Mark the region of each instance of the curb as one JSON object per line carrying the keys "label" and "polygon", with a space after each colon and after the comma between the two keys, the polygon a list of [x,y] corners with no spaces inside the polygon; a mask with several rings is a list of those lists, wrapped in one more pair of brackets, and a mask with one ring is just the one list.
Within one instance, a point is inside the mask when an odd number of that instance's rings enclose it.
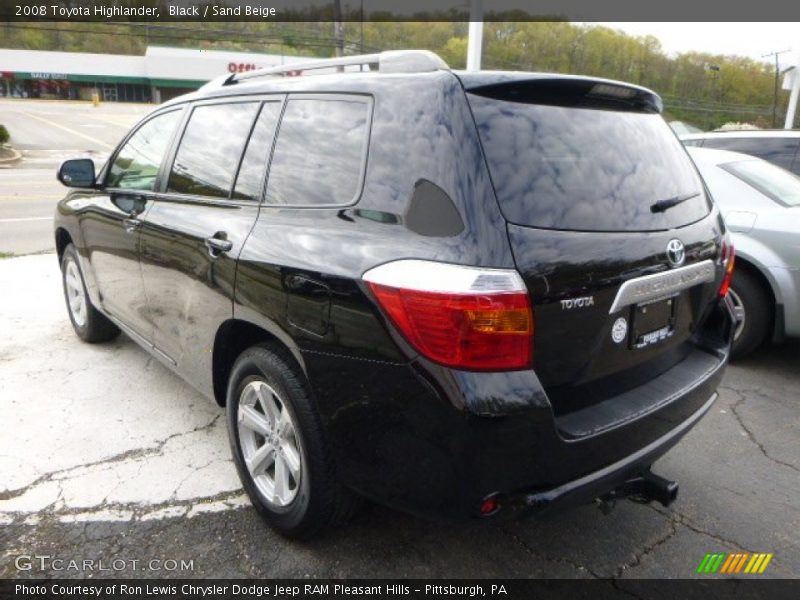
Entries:
{"label": "curb", "polygon": [[10,146],[1,146],[4,148],[8,149],[12,152],[12,156],[8,158],[0,158],[0,165],[11,164],[21,160],[22,156],[20,152]]}

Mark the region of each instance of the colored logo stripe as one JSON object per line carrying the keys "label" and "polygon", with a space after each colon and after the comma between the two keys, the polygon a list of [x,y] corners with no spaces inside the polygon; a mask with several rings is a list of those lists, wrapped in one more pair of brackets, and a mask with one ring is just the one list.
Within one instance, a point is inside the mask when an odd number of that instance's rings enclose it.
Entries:
{"label": "colored logo stripe", "polygon": [[767,566],[773,557],[773,553],[745,553],[707,553],[696,570],[697,573],[705,573],[712,574],[716,573],[725,574],[737,574],[743,572],[746,574],[759,574],[764,572]]}
{"label": "colored logo stripe", "polygon": [[754,554],[752,558],[745,569],[744,573],[763,573],[771,559],[773,554]]}

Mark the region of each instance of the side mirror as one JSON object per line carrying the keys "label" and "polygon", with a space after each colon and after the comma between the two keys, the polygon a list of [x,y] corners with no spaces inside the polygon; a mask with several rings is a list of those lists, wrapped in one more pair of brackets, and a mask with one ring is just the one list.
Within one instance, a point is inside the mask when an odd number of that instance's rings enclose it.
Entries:
{"label": "side mirror", "polygon": [[86,188],[94,186],[95,180],[95,170],[93,161],[90,159],[71,159],[63,162],[59,168],[57,174],[57,179],[64,185],[68,187]]}

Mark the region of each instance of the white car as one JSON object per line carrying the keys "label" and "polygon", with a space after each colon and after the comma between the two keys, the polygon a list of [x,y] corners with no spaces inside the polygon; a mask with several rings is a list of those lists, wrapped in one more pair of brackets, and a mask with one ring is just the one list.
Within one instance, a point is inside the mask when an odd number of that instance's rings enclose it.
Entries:
{"label": "white car", "polygon": [[784,336],[800,337],[800,177],[770,163],[752,156],[728,151],[688,147],[688,151],[698,168],[722,214],[731,233],[736,254],[734,275],[730,293],[739,321],[734,336],[733,357],[740,358],[751,352],[767,340],[780,341]]}

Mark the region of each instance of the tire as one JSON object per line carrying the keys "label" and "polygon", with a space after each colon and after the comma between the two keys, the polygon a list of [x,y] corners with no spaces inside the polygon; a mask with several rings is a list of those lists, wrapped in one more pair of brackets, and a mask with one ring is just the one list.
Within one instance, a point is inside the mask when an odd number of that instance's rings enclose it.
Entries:
{"label": "tire", "polygon": [[[769,295],[758,279],[746,270],[735,270],[729,293],[737,314],[737,320],[732,351],[732,358],[740,359],[748,355],[764,343],[767,337],[772,322],[773,308]],[[739,323],[738,318],[743,318],[743,323]]]}
{"label": "tire", "polygon": [[65,249],[61,259],[62,285],[68,314],[74,330],[78,337],[82,340],[89,343],[99,343],[108,341],[116,337],[120,332],[119,328],[95,308],[91,301],[86,288],[85,282],[74,246],[70,243]]}
{"label": "tire", "polygon": [[287,538],[308,539],[328,528],[345,522],[357,505],[357,497],[336,480],[333,462],[325,440],[320,417],[312,401],[305,378],[290,355],[277,345],[267,344],[253,347],[243,352],[234,364],[228,384],[226,409],[229,438],[234,461],[243,486],[255,508],[271,527]]}

